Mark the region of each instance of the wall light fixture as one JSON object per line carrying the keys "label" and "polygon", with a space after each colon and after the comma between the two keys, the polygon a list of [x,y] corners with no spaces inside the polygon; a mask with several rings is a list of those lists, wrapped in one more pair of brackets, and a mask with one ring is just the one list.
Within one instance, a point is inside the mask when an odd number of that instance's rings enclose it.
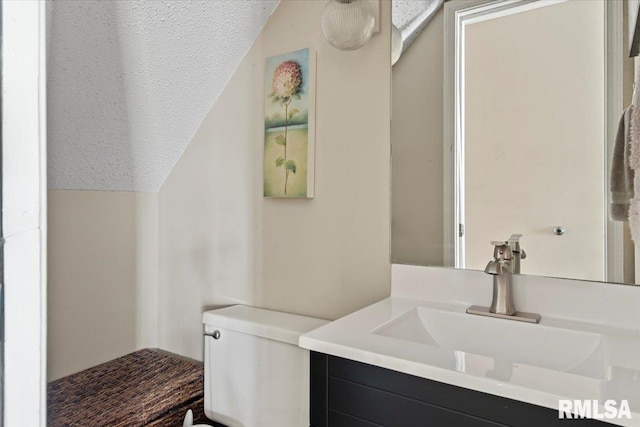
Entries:
{"label": "wall light fixture", "polygon": [[375,22],[376,21],[373,9],[367,0],[329,0],[324,10],[322,17],[322,28],[324,36],[331,45],[338,49],[347,51],[358,49],[368,42],[374,32]]}

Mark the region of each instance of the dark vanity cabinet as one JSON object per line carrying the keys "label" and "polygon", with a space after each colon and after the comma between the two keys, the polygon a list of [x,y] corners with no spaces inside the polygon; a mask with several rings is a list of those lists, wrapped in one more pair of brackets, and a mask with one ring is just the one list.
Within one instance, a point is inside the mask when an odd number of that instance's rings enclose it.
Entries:
{"label": "dark vanity cabinet", "polygon": [[310,426],[315,427],[485,427],[507,426],[528,427],[564,427],[568,425],[591,426],[612,426],[596,420],[578,420],[558,419],[558,411],[538,406],[446,384],[386,369],[320,353],[311,352],[311,393]]}

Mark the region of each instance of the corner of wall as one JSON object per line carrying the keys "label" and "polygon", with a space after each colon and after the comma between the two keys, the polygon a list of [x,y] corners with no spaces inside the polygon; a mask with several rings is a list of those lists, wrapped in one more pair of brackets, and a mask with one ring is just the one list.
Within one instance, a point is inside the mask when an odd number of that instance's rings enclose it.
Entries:
{"label": "corner of wall", "polygon": [[[159,347],[195,358],[202,359],[201,312],[216,305],[240,303],[329,319],[336,318],[389,295],[390,289],[390,143],[390,2],[381,2],[382,31],[359,51],[343,52],[330,47],[321,34],[320,19],[325,3],[287,1],[280,4],[195,135],[159,193],[159,261],[158,285]],[[265,57],[310,46],[317,51],[316,114],[316,197],[311,200],[266,199],[262,197],[263,71]]]}

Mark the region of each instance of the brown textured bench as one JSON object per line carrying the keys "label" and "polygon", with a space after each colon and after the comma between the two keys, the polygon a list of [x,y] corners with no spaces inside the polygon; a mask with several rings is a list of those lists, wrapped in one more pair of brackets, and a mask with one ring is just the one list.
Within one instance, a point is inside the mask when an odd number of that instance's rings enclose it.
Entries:
{"label": "brown textured bench", "polygon": [[154,349],[144,349],[49,383],[47,388],[48,400],[47,427],[83,427],[104,426],[123,427],[152,426],[181,427],[186,410],[193,409],[195,423],[207,421],[203,412],[203,366],[201,362],[192,361],[170,353]]}

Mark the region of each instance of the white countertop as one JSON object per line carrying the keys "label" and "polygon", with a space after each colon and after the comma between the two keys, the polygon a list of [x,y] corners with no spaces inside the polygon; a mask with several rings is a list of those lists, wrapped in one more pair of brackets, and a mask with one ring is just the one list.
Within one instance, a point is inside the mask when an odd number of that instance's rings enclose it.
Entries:
{"label": "white countertop", "polygon": [[[601,421],[626,426],[640,426],[640,332],[637,325],[633,328],[599,324],[573,319],[564,319],[544,314],[539,325],[525,325],[526,329],[513,329],[510,324],[519,322],[474,316],[465,313],[468,302],[443,302],[444,297],[439,293],[437,302],[430,299],[406,297],[406,292],[404,297],[392,296],[301,336],[299,346],[310,350],[353,360],[449,384],[558,410],[558,399],[597,399],[601,405],[607,400],[628,400],[633,417]],[[528,359],[528,354],[510,357],[493,357],[482,351],[462,351],[456,347],[465,345],[452,343],[435,345],[426,340],[401,337],[385,332],[388,327],[420,311],[437,315],[440,322],[439,328],[447,336],[448,319],[461,319],[463,325],[468,324],[467,316],[477,318],[479,322],[508,322],[509,325],[488,323],[483,323],[485,332],[496,326],[499,333],[508,335],[508,331],[525,331],[521,336],[500,338],[490,335],[491,340],[501,339],[507,344],[518,337],[521,344],[514,344],[513,348],[522,350],[522,344],[533,355]],[[586,337],[597,337],[597,345],[589,349],[590,356],[577,368],[563,369],[560,360],[576,348],[563,350],[563,343],[546,337],[555,336],[553,331],[565,331]],[[527,331],[533,331],[532,338],[535,342],[527,342]],[[482,338],[474,337],[477,344]]]}

